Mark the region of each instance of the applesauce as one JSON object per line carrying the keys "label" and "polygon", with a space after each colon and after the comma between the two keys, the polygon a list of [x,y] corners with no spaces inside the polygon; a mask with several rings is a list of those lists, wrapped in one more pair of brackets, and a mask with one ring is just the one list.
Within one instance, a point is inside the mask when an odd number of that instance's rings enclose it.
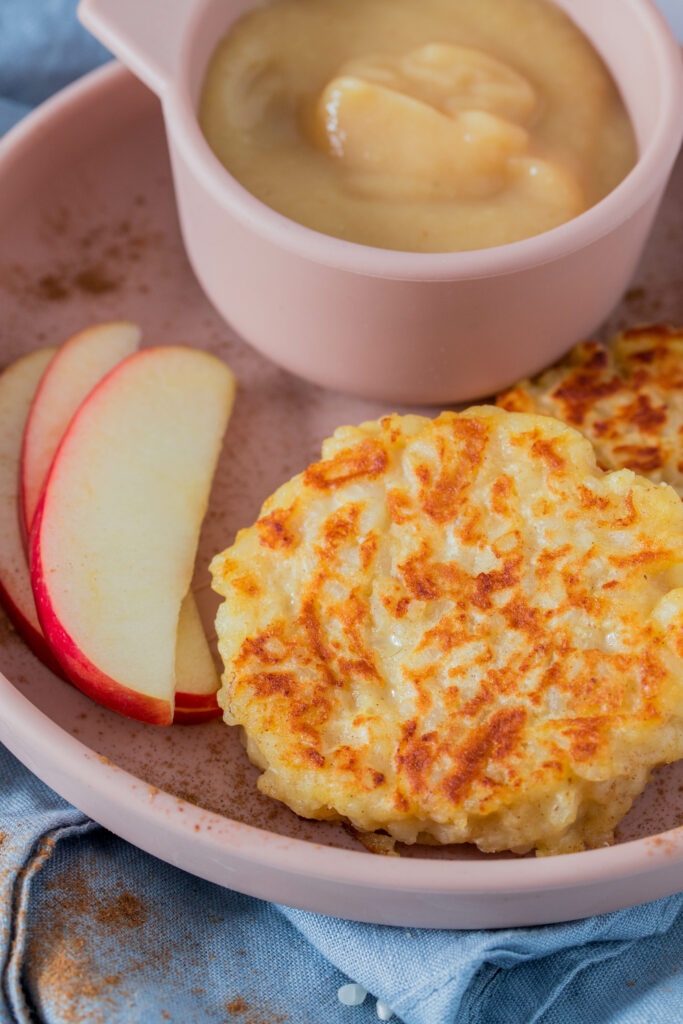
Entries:
{"label": "applesauce", "polygon": [[564,13],[547,0],[273,0],[246,12],[219,43],[207,68],[199,108],[200,126],[217,157],[241,184],[266,204],[295,221],[332,236],[377,247],[407,251],[444,252],[492,247],[535,235],[563,223],[598,202],[624,178],[638,157],[630,120],[611,75],[590,42]]}

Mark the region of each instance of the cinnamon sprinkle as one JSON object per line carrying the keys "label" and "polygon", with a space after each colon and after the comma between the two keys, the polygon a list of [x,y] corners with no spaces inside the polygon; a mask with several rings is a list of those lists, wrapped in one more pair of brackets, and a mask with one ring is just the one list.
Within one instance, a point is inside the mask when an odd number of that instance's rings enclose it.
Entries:
{"label": "cinnamon sprinkle", "polygon": [[[36,274],[33,269],[17,264],[0,264],[0,287],[7,289],[21,298],[24,304],[63,303],[74,297],[101,297],[117,292],[127,281],[147,250],[160,247],[163,243],[162,232],[145,230],[144,226],[126,219],[110,224],[96,225],[81,233],[73,227],[68,209],[61,209],[53,215],[46,214],[42,220],[47,242],[57,240],[57,255],[53,253],[50,264]],[[69,252],[74,255],[61,255],[62,241],[69,242]],[[138,291],[148,291],[145,282],[138,282]],[[47,248],[53,252],[54,246],[48,244]]]}

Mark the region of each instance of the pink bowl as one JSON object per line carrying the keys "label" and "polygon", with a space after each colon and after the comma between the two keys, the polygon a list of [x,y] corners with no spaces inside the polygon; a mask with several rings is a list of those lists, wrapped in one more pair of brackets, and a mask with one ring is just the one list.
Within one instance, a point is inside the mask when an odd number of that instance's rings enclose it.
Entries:
{"label": "pink bowl", "polygon": [[683,136],[683,71],[679,46],[652,0],[555,0],[591,38],[617,81],[634,124],[640,155],[635,168],[608,197],[572,221],[532,238],[491,249],[442,254],[419,254],[378,249],[332,238],[293,222],[261,203],[229,175],[211,151],[198,126],[196,110],[205,68],[216,42],[253,0],[92,0],[81,0],[79,15],[84,24],[130,67],[162,100],[185,246],[199,282],[220,313],[255,347],[291,372],[326,387],[399,403],[447,403],[489,394],[548,364],[597,327],[627,288],[646,240]]}

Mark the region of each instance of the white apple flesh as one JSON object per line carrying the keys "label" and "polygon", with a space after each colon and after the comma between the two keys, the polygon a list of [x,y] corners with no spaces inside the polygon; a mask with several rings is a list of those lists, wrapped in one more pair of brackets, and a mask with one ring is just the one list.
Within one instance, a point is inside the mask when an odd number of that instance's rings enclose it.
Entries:
{"label": "white apple flesh", "polygon": [[223,716],[216,697],[220,682],[193,593],[188,593],[182,603],[177,627],[175,668],[176,680],[174,723],[193,724]]}
{"label": "white apple flesh", "polygon": [[142,721],[163,725],[173,722],[176,638],[180,608],[192,578],[200,529],[221,444],[234,398],[234,376],[220,359],[182,346],[146,349],[125,359],[95,388],[74,417],[58,449],[35,514],[30,540],[31,575],[39,619],[49,644],[71,680],[103,705]]}
{"label": "white apple flesh", "polygon": [[43,374],[57,352],[57,348],[44,348],[20,359],[9,366],[0,376],[0,597],[10,619],[17,631],[33,651],[48,667],[61,672],[43,635],[36,611],[27,561],[18,518],[18,497],[20,460],[24,430],[34,393]]}
{"label": "white apple flesh", "polygon": [[[19,505],[20,526],[26,543],[37,504],[55,454],[68,426],[82,403],[94,388],[114,367],[139,347],[141,332],[137,325],[122,321],[95,325],[76,334],[57,350],[41,377],[32,399],[28,419],[23,410],[21,416],[26,422],[21,450],[21,471],[19,475],[20,500]],[[176,645],[176,699],[174,721],[184,723],[204,721],[221,715],[215,696],[220,684],[194,599],[188,593],[181,608]],[[28,565],[24,559],[23,592],[34,619],[33,630],[38,630],[42,649],[49,651],[39,626],[29,579]],[[49,652],[50,666],[59,668],[54,656]]]}
{"label": "white apple flesh", "polygon": [[96,325],[77,333],[62,345],[41,379],[32,402],[25,429],[22,449],[20,491],[20,514],[26,541],[43,486],[56,451],[73,417],[84,400],[111,369],[139,347],[141,336],[140,328],[129,322],[114,322]]}

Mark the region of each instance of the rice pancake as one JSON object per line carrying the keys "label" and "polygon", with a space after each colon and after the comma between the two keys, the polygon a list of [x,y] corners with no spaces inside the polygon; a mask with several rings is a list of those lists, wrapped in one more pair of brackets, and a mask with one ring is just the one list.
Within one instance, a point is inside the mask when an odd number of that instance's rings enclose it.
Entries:
{"label": "rice pancake", "polygon": [[533,412],[556,417],[576,427],[590,439],[595,447],[599,464],[605,469],[630,468],[654,480],[670,483],[683,498],[683,330],[660,325],[627,330],[608,345],[592,341],[578,344],[565,359],[533,380],[524,380],[498,397],[497,404],[510,411]]}
{"label": "rice pancake", "polygon": [[481,407],[430,418],[394,415],[355,427],[342,427],[323,445],[322,460],[278,489],[265,503],[259,520],[211,563],[215,589],[223,596],[216,626],[225,669],[220,700],[227,724],[244,726],[249,757],[263,770],[258,787],[307,818],[342,819],[362,833],[381,831],[402,842],[475,843],[484,851],[557,853],[605,844],[656,765],[683,757],[683,505],[673,490],[624,470],[607,474],[597,467],[592,446],[580,433],[552,418]]}

